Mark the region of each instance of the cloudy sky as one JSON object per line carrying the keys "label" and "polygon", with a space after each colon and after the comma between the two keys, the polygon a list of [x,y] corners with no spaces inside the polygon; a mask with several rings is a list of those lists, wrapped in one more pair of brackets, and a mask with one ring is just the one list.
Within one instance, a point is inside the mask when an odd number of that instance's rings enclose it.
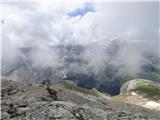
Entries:
{"label": "cloudy sky", "polygon": [[113,39],[118,38],[120,39],[133,41],[136,40],[155,40],[158,34],[159,28],[159,19],[158,2],[119,2],[87,3],[61,3],[41,2],[37,3],[29,2],[17,2],[15,3],[9,3],[4,5],[4,10],[5,16],[2,20],[1,24],[3,24],[4,29],[7,34],[6,39],[17,46],[22,46],[28,44],[54,44],[63,43],[82,44],[86,44],[90,42],[99,41],[106,39]]}
{"label": "cloudy sky", "polygon": [[[1,16],[1,25],[3,29],[2,44],[2,57],[12,60],[18,56],[19,54],[18,48],[27,46],[43,48],[48,51],[40,51],[40,53],[44,53],[45,55],[50,54],[49,47],[54,45],[61,44],[71,44],[75,45],[79,44],[84,45],[95,43],[107,44],[111,41],[118,39],[124,41],[134,42],[141,41],[142,46],[150,51],[154,50],[154,51],[158,52],[159,44],[159,40],[158,38],[160,29],[159,28],[159,2],[95,2],[67,2],[63,3],[53,2],[46,2],[8,2],[1,4],[3,9],[3,16]],[[97,50],[101,51],[99,47]]]}

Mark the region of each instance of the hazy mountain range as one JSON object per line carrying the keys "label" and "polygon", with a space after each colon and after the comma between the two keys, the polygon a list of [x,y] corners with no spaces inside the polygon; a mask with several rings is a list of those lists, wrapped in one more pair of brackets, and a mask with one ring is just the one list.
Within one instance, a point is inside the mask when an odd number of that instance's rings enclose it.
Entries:
{"label": "hazy mountain range", "polygon": [[[103,92],[106,92],[112,95],[118,94],[121,86],[124,82],[134,78],[139,78],[148,79],[159,82],[160,78],[159,58],[157,54],[149,53],[146,50],[142,55],[135,54],[131,54],[142,45],[137,46],[137,44],[130,46],[128,42],[126,42],[115,40],[107,46],[104,44],[91,44],[87,46],[77,45],[57,45],[50,48],[49,56],[42,51],[48,52],[48,50],[41,48],[30,47],[20,48],[20,56],[16,59],[11,62],[7,63],[7,61],[2,61],[2,76],[8,77],[8,78],[16,81],[20,81],[26,83],[37,83],[48,84],[60,79],[67,79],[75,81],[79,85],[83,87],[90,88],[96,88]],[[56,61],[51,61],[47,58],[54,57],[50,60],[54,60]],[[122,52],[124,54],[123,57],[127,57],[122,59]],[[129,51],[128,47],[134,49]],[[128,54],[129,52],[131,55],[128,59]],[[128,51],[123,51],[127,48]]]}

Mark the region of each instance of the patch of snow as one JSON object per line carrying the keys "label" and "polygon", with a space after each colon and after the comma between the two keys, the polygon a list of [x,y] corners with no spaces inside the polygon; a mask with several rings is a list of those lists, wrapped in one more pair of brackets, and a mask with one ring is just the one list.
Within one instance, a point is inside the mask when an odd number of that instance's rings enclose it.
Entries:
{"label": "patch of snow", "polygon": [[138,98],[142,99],[143,97],[139,95],[135,92],[131,92],[131,95],[136,96],[138,96]]}
{"label": "patch of snow", "polygon": [[63,79],[66,79],[67,77],[64,71],[63,73]]}
{"label": "patch of snow", "polygon": [[145,106],[152,107],[160,107],[160,103],[159,103],[152,101],[150,101],[146,103]]}
{"label": "patch of snow", "polygon": [[141,99],[144,97],[140,96],[138,97]]}
{"label": "patch of snow", "polygon": [[131,92],[131,95],[136,96],[138,95],[134,92]]}

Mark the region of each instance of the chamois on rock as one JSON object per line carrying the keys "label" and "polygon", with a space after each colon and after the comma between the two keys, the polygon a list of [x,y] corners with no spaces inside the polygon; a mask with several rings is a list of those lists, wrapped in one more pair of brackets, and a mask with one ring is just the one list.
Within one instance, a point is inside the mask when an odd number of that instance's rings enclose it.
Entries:
{"label": "chamois on rock", "polygon": [[52,86],[47,85],[47,90],[50,95],[50,97],[55,99],[56,101],[57,99],[58,90],[57,90]]}

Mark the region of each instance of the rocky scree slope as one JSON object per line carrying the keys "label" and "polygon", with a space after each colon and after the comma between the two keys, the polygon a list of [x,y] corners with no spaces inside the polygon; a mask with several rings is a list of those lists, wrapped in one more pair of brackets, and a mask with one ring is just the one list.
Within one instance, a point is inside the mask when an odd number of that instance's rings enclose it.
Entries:
{"label": "rocky scree slope", "polygon": [[56,82],[52,85],[50,85],[51,89],[56,90],[57,92],[57,101],[52,97],[47,90],[47,86],[38,84],[25,84],[5,79],[1,79],[2,88],[1,101],[2,116],[1,120],[160,120],[160,111],[152,110],[137,106],[116,101],[112,101],[109,96],[103,94],[94,89],[90,90],[83,88],[79,87],[72,82],[66,80],[66,81],[61,80]]}

